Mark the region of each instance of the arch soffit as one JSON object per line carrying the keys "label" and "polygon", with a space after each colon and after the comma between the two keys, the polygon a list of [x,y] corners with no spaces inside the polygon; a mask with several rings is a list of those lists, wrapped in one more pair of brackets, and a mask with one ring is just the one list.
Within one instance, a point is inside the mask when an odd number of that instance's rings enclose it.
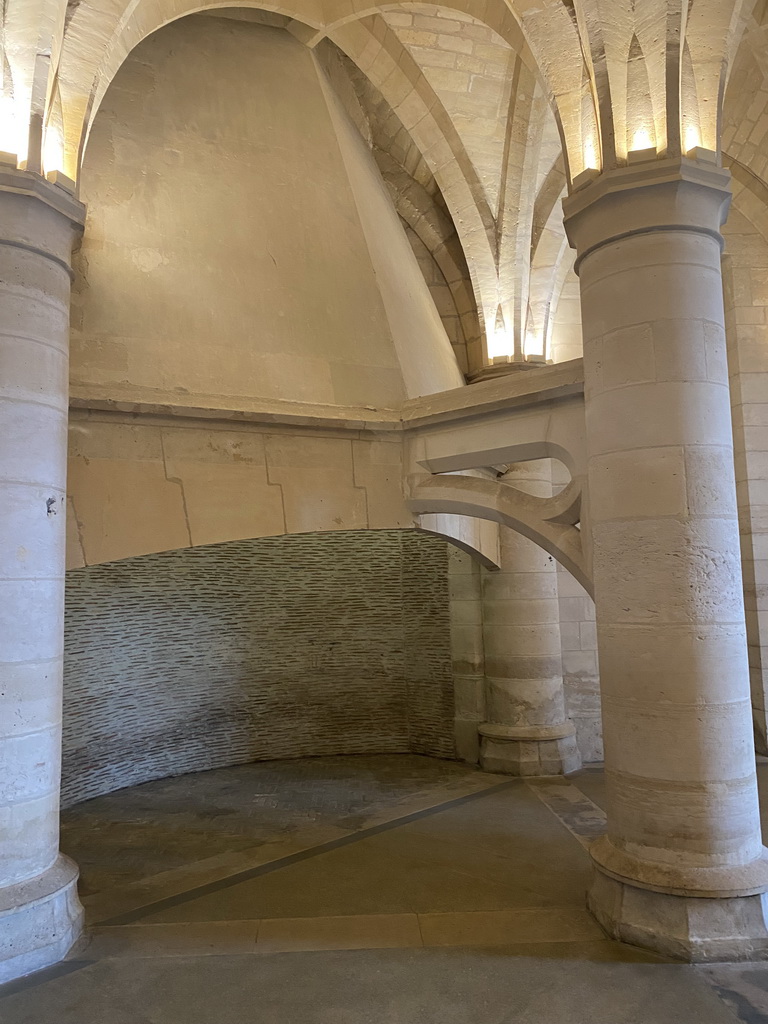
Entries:
{"label": "arch soffit", "polygon": [[[289,29],[311,47],[326,36],[339,46],[382,94],[414,139],[441,189],[456,226],[467,260],[482,325],[493,322],[498,302],[498,279],[496,226],[479,177],[448,114],[413,57],[379,14],[424,4],[361,4],[359,0],[325,0],[324,12],[307,0],[296,3],[275,3],[241,0],[236,6],[267,11],[290,18]],[[130,52],[153,32],[187,15],[233,6],[232,1],[201,4],[183,0],[166,0],[162,5],[150,5],[149,0],[135,0],[113,23],[114,33],[106,47],[104,58],[92,76],[90,90],[85,89],[86,60],[74,78],[68,75],[78,38],[83,34],[90,2],[82,3],[74,12],[64,46],[59,86],[63,101],[69,172],[74,178],[94,119],[108,87]],[[484,22],[516,53],[539,82],[542,77],[518,22],[506,6],[488,7],[490,14]],[[431,6],[476,17],[472,0],[450,0]],[[113,17],[120,1],[113,0]]]}
{"label": "arch soffit", "polygon": [[[262,10],[289,18],[295,35],[311,46],[327,36],[332,38],[345,26],[386,12],[415,6],[383,0],[373,4],[368,0],[286,0],[276,3],[265,0],[224,0],[200,3],[188,0],[129,0],[82,0],[71,15],[63,42],[57,80],[64,110],[65,145],[68,171],[75,177],[87,137],[106,90],[130,52],[144,39],[166,25],[185,16],[221,8],[239,7]],[[548,0],[547,7],[558,6],[565,17],[554,19],[563,38],[549,44],[559,57],[556,62],[538,54],[523,26],[532,0],[516,0],[517,11],[503,3],[478,5],[476,0],[426,0],[416,6],[429,6],[468,15],[494,31],[522,60],[541,83],[553,109],[562,141],[581,143],[581,119],[576,117],[576,103],[568,98],[573,86],[574,60],[578,65],[579,78],[583,62],[577,34],[560,1]],[[552,29],[551,10],[547,16]]]}
{"label": "arch soffit", "polygon": [[438,184],[450,212],[466,256],[481,321],[493,323],[497,302],[497,271],[495,257],[495,224],[478,175],[444,106],[410,53],[381,17],[366,17],[348,20],[342,25],[325,33],[357,66],[377,88],[413,139]]}
{"label": "arch soffit", "polygon": [[747,218],[757,232],[768,242],[768,185],[743,164],[724,152],[723,156],[724,164],[730,169],[732,176],[733,200],[733,206]]}
{"label": "arch soffit", "polygon": [[[304,29],[315,33],[316,41],[326,37],[338,45],[380,92],[411,135],[439,185],[450,210],[466,256],[481,320],[495,317],[497,302],[497,274],[495,260],[495,225],[478,175],[445,108],[410,54],[382,18],[365,16],[345,20],[338,30],[318,31],[304,23]],[[122,56],[101,80],[95,92],[84,130],[83,145],[108,86],[124,61]],[[185,8],[184,12],[162,22],[161,28],[189,14],[224,6],[219,4],[186,10],[189,0],[170,0],[173,9]],[[290,8],[273,6],[271,12],[290,16]],[[144,32],[131,49],[151,33]],[[256,4],[246,3],[239,6],[256,8]]]}

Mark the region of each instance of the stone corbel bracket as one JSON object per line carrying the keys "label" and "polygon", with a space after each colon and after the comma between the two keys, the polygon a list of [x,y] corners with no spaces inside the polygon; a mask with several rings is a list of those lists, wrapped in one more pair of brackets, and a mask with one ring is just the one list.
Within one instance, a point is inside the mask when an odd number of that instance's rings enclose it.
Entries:
{"label": "stone corbel bracket", "polygon": [[[582,360],[515,373],[455,391],[445,392],[409,401],[403,411],[405,492],[410,510],[416,514],[445,513],[490,520],[508,526],[539,544],[573,574],[588,592],[592,592],[591,561],[587,530],[580,529],[588,514],[585,430]],[[499,466],[545,458],[559,459],[570,472],[570,482],[552,498],[534,497],[505,482],[499,474]]]}

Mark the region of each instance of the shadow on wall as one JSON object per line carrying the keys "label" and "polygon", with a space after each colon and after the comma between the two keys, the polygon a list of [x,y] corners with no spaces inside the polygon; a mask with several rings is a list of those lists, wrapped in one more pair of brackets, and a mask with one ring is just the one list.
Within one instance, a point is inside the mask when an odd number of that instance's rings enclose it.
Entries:
{"label": "shadow on wall", "polygon": [[65,806],[120,788],[162,777],[258,760],[334,754],[410,752],[453,758],[453,684],[451,670],[446,541],[410,531],[355,531],[250,540],[154,554],[70,571],[67,576],[64,731],[62,801]]}

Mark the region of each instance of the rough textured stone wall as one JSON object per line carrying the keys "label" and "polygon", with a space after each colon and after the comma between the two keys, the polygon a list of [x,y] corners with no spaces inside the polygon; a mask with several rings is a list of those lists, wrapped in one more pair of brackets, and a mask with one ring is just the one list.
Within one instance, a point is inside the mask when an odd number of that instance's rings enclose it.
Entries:
{"label": "rough textured stone wall", "polygon": [[254,760],[328,754],[413,751],[453,758],[453,687],[451,667],[446,542],[407,531],[363,531],[250,540],[151,555],[70,571],[67,582],[64,748],[62,797],[65,805],[150,779]]}

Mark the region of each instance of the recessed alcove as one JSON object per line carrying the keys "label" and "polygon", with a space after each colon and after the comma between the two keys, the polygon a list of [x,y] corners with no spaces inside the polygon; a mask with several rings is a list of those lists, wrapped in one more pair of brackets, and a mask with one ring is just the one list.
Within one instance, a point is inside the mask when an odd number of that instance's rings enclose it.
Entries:
{"label": "recessed alcove", "polygon": [[411,752],[453,758],[453,702],[446,541],[413,531],[343,531],[238,541],[136,557],[69,571],[67,579],[64,733],[62,798],[65,805],[152,779],[253,761],[318,755]]}

